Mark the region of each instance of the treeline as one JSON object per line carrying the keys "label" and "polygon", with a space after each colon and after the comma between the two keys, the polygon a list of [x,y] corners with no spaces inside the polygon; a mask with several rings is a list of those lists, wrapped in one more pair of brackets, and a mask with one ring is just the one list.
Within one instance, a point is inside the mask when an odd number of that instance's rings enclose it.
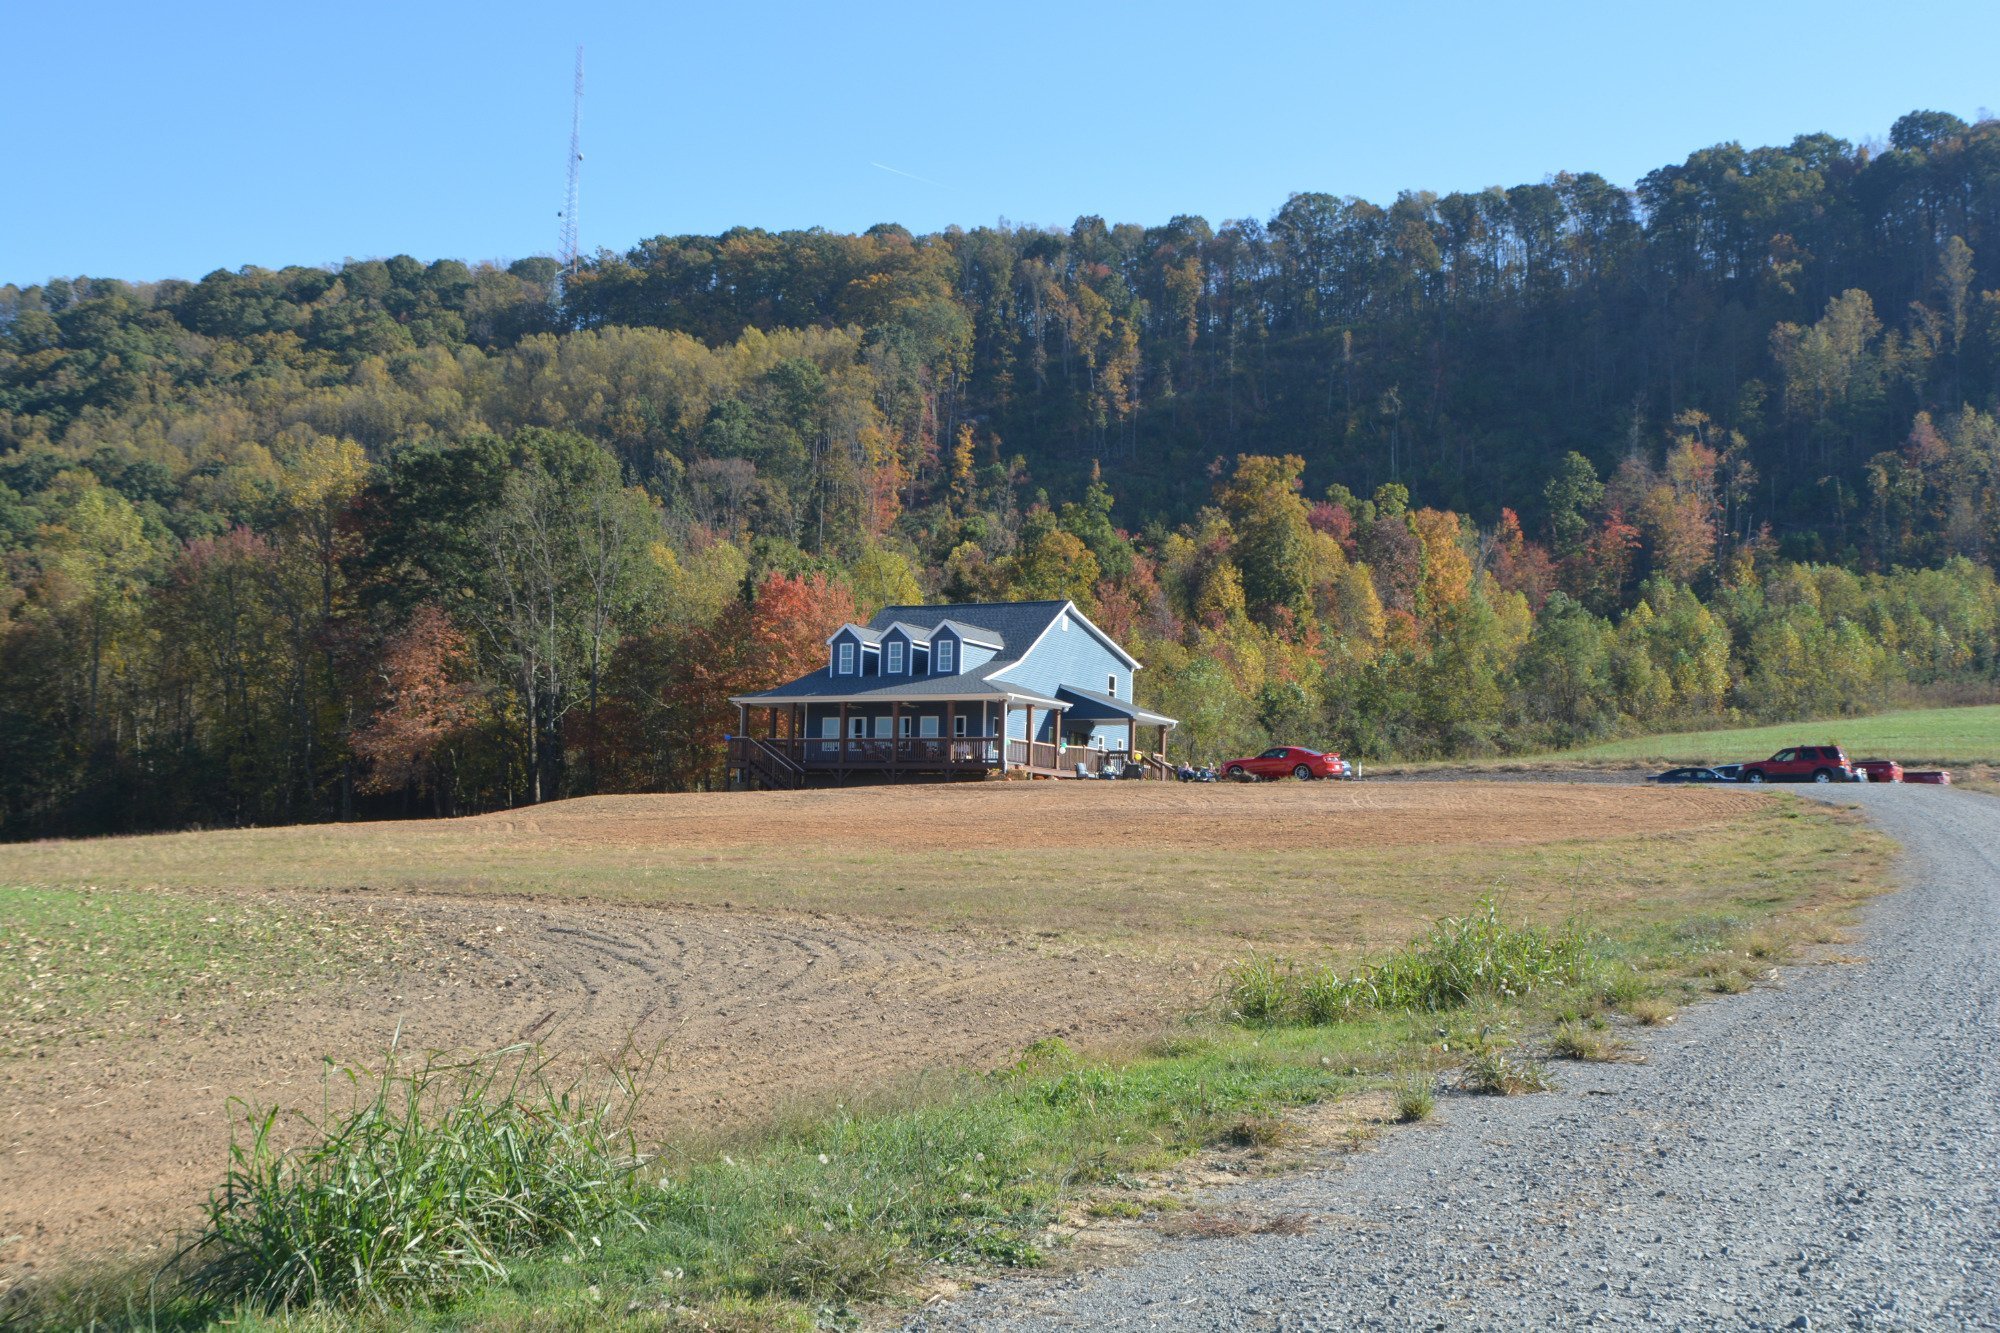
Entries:
{"label": "treeline", "polygon": [[563,276],[544,258],[503,267],[396,259],[148,284],[77,278],[0,295],[0,827],[14,834],[483,808],[571,793],[712,782],[730,693],[809,666],[829,623],[910,597],[1071,596],[1138,651],[1143,697],[1188,721],[1178,742],[1206,759],[1280,735],[1379,757],[1503,751],[1658,725],[1866,708],[1896,689],[1993,678],[2000,477],[2000,124],[1913,112],[1881,152],[1814,135],[1780,148],[1704,150],[1624,191],[1588,174],[1475,195],[1406,194],[1389,206],[1300,194],[1268,221],[1026,229],[661,237]]}

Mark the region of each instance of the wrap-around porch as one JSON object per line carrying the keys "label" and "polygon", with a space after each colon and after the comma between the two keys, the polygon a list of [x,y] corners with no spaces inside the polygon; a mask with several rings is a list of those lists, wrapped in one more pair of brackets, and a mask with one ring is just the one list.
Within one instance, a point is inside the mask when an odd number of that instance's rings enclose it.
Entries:
{"label": "wrap-around porch", "polygon": [[[1013,775],[1052,778],[1107,775],[1165,777],[1167,771],[1160,757],[1172,721],[1131,707],[1106,709],[1100,697],[1076,701],[1012,695],[965,699],[880,699],[765,703],[739,699],[738,729],[728,738],[728,762],[733,782],[784,787],[859,779],[951,780]],[[1143,739],[1156,741],[1155,754],[1140,757],[1142,717],[1150,723]]]}

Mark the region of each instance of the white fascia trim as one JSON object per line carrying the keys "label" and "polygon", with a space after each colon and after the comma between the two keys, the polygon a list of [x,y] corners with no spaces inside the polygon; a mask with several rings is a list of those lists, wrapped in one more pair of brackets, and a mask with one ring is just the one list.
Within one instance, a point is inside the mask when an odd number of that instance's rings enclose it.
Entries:
{"label": "white fascia trim", "polygon": [[997,678],[1004,678],[1007,672],[1028,660],[1037,646],[1066,615],[1074,615],[1081,624],[1116,655],[1131,671],[1142,670],[1142,665],[1105,632],[1095,625],[1070,601],[1066,600],[1062,609],[1027,648],[1004,668],[995,673]]}
{"label": "white fascia trim", "polygon": [[[935,695],[893,698],[868,695],[831,696],[824,695],[802,696],[775,699],[758,696],[730,696],[728,702],[740,705],[775,706],[792,704],[855,703],[906,704],[1011,701],[1027,697],[1004,692],[947,696]],[[1031,700],[1039,704],[1046,702],[1037,696]],[[1070,706],[1056,701],[1059,707],[1066,708]]]}

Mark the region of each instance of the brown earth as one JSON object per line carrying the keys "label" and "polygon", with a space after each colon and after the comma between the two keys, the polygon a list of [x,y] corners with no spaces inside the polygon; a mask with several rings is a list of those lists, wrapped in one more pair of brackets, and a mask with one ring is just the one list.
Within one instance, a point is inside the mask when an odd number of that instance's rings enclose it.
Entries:
{"label": "brown earth", "polygon": [[[868,1087],[928,1068],[991,1067],[1039,1036],[1098,1043],[1151,1032],[1207,990],[1213,958],[1236,952],[1241,931],[1222,932],[1191,951],[1107,946],[1100,916],[1067,918],[1060,904],[1096,888],[1129,918],[1133,937],[1183,935],[1211,917],[1146,918],[1148,883],[1181,890],[1226,921],[1258,865],[1315,867],[1306,886],[1257,902],[1257,911],[1333,909],[1336,873],[1362,863],[1361,849],[1402,849],[1465,900],[1467,873],[1517,846],[1686,836],[1743,818],[1740,792],[1471,784],[1192,786],[1027,783],[775,794],[603,797],[477,818],[25,844],[0,849],[0,884],[82,885],[167,892],[258,892],[377,919],[409,935],[400,966],[194,1027],[166,1013],[144,1036],[47,1044],[0,1063],[0,1281],[82,1252],[132,1247],[181,1224],[224,1168],[230,1098],[315,1108],[326,1060],[377,1059],[401,1023],[405,1049],[491,1049],[530,1038],[567,1057],[610,1058],[628,1041],[665,1047],[647,1128],[660,1134],[751,1125],[800,1100]],[[1367,943],[1433,907],[1348,883],[1351,943]],[[1041,893],[996,916],[932,909],[1017,888],[1026,879]],[[878,890],[928,885],[931,895]]]}
{"label": "brown earth", "polygon": [[615,1057],[627,1040],[665,1055],[651,1081],[644,1129],[659,1134],[759,1122],[816,1093],[873,1085],[931,1065],[990,1066],[1039,1036],[1095,1042],[1156,1027],[1178,997],[1156,969],[1068,949],[1042,953],[1000,941],[969,941],[926,930],[800,914],[401,897],[377,899],[372,909],[406,935],[402,952],[423,957],[420,965],[191,1030],[169,1021],[145,1037],[64,1045],[0,1064],[0,1275],[34,1268],[59,1255],[148,1240],[193,1218],[192,1207],[224,1172],[230,1097],[316,1109],[322,1093],[323,1058],[378,1060],[401,1024],[403,1049],[487,1050],[530,1039],[570,1056]]}

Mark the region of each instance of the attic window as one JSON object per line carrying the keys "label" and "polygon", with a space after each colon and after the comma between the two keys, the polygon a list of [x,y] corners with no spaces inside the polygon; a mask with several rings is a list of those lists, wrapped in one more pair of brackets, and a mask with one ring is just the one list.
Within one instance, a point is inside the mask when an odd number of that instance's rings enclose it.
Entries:
{"label": "attic window", "polygon": [[936,669],[940,674],[955,674],[955,643],[947,639],[938,641],[934,646]]}
{"label": "attic window", "polygon": [[887,663],[885,668],[886,674],[897,675],[902,674],[904,669],[905,644],[899,638],[887,644]]}
{"label": "attic window", "polygon": [[1118,676],[1114,673],[1108,676],[1107,693],[1113,698],[1117,697],[1118,689]]}
{"label": "attic window", "polygon": [[837,674],[844,675],[850,675],[854,673],[855,646],[852,640],[844,639],[838,644],[837,669]]}

